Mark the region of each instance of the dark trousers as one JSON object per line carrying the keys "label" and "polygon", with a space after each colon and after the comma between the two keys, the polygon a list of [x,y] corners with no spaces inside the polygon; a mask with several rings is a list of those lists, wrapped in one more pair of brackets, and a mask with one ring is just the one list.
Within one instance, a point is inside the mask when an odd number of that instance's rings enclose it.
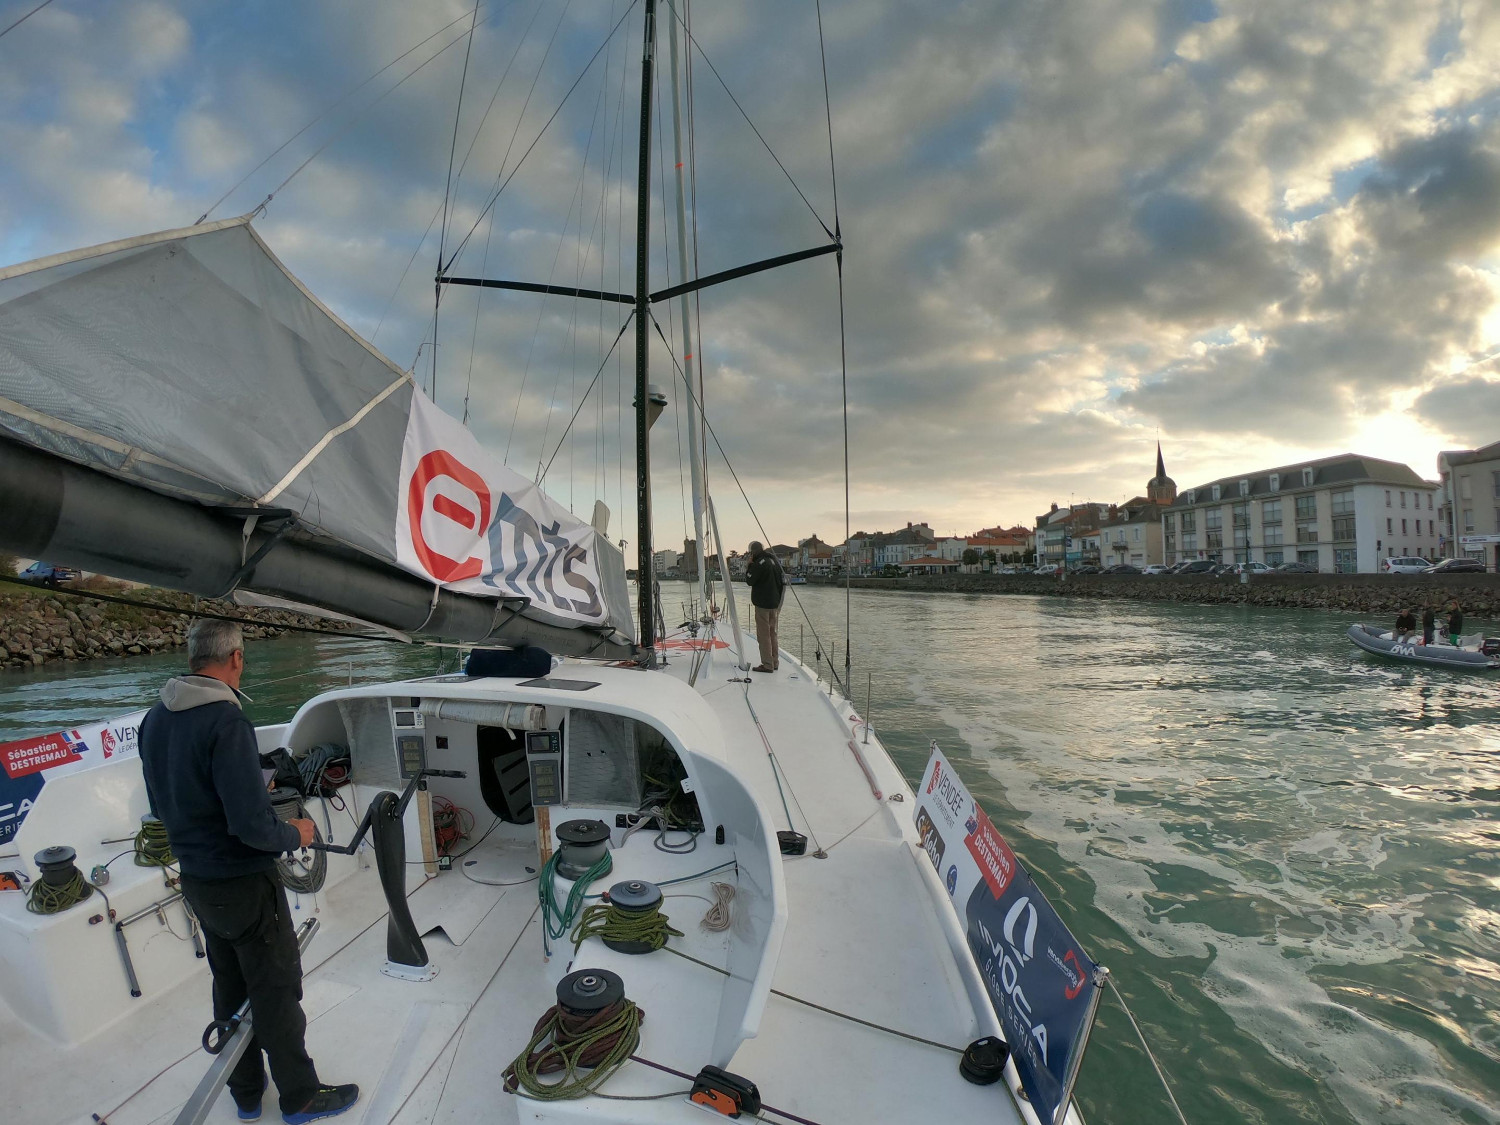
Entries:
{"label": "dark trousers", "polygon": [[320,1081],[304,1045],[306,1019],[300,1004],[302,994],[300,958],[284,888],[273,872],[266,872],[220,880],[206,880],[184,875],[180,884],[202,927],[213,977],[213,1008],[215,1020],[229,1020],[248,997],[255,1032],[242,1059],[229,1076],[228,1086],[238,1105],[258,1103],[265,1084],[264,1053],[276,1083],[282,1113],[301,1111],[316,1092]]}

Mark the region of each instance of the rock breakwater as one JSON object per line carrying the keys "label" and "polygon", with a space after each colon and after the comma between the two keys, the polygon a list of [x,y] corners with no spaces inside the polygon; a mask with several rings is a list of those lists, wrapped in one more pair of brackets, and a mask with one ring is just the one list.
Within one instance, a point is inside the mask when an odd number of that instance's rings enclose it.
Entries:
{"label": "rock breakwater", "polygon": [[100,592],[175,607],[169,611],[143,609],[65,593],[8,585],[0,588],[0,667],[22,668],[39,666],[57,661],[142,655],[185,645],[188,624],[196,611],[221,613],[243,619],[246,638],[264,638],[282,635],[287,624],[336,630],[336,623],[284,611],[255,609],[156,589],[133,590],[112,587]]}
{"label": "rock breakwater", "polygon": [[1394,615],[1404,608],[1446,604],[1451,599],[1459,601],[1467,618],[1500,620],[1500,575],[1474,573],[1445,576],[1318,575],[1291,574],[1256,577],[1242,584],[1237,577],[1210,578],[1163,576],[1074,575],[1063,579],[1030,575],[964,574],[901,578],[857,578],[850,581],[855,588],[1169,601],[1193,604],[1240,604],[1275,608],[1328,610],[1381,618]]}

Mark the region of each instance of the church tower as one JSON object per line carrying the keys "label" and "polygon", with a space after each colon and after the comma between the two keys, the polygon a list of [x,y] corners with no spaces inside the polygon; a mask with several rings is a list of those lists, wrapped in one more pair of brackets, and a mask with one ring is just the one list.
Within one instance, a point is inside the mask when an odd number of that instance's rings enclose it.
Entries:
{"label": "church tower", "polygon": [[1177,488],[1175,482],[1166,473],[1160,443],[1158,442],[1156,466],[1156,475],[1147,483],[1146,494],[1148,501],[1164,506],[1173,503],[1177,496]]}

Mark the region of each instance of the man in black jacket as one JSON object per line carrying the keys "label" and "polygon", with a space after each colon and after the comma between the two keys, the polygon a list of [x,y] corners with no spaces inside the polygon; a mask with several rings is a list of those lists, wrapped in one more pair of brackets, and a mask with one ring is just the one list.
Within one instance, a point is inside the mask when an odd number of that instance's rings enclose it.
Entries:
{"label": "man in black jacket", "polygon": [[249,998],[254,1032],[249,1048],[227,1081],[241,1121],[258,1120],[266,1081],[262,1050],[276,1082],[284,1122],[299,1125],[343,1112],[358,1099],[357,1085],[323,1086],[305,1049],[300,958],[285,892],[275,871],[275,855],[306,846],[314,838],[311,820],[280,821],[272,809],[261,770],[254,728],[242,712],[238,688],[245,664],[240,626],[227,621],[199,620],[192,624],[187,639],[189,675],[169,680],[139,729],[139,751],[151,810],[162,821],[181,870],[181,888],[204,931],[213,982],[214,1018],[227,1021]]}
{"label": "man in black jacket", "polygon": [[745,577],[751,588],[751,601],[755,608],[756,633],[759,645],[761,662],[752,670],[763,673],[773,672],[779,668],[779,651],[777,634],[779,610],[784,597],[785,587],[784,576],[775,555],[766,550],[760,542],[753,541],[748,545],[751,559],[746,568]]}

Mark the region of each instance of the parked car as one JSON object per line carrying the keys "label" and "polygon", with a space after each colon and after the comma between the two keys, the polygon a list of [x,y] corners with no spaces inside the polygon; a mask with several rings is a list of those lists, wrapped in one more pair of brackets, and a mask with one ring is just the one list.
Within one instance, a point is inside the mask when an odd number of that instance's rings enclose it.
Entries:
{"label": "parked car", "polygon": [[1169,568],[1162,564],[1150,564],[1144,569],[1143,574],[1149,576],[1154,576],[1166,574]]}
{"label": "parked car", "polygon": [[1253,561],[1231,565],[1229,572],[1236,575],[1245,574],[1255,575],[1269,573],[1273,568],[1262,562]]}
{"label": "parked car", "polygon": [[1471,558],[1447,558],[1424,569],[1421,573],[1428,574],[1442,574],[1472,572],[1482,573],[1486,571],[1486,567],[1482,560]]}
{"label": "parked car", "polygon": [[63,583],[77,580],[80,576],[78,571],[71,568],[53,565],[38,561],[21,572],[19,576],[22,580],[40,585],[55,587]]}
{"label": "parked car", "polygon": [[1172,572],[1179,575],[1210,575],[1216,572],[1218,564],[1211,560],[1201,559],[1199,560],[1192,560],[1180,565]]}
{"label": "parked car", "polygon": [[1080,575],[1089,575],[1102,573],[1100,567],[1090,564],[1084,564],[1075,568],[1072,573]]}
{"label": "parked car", "polygon": [[1235,572],[1236,568],[1235,564],[1229,563],[1218,563],[1210,573],[1215,576],[1222,576],[1231,574]]}
{"label": "parked car", "polygon": [[1411,556],[1407,557],[1394,557],[1383,560],[1382,568],[1385,573],[1392,574],[1420,574],[1433,565],[1432,561],[1421,557]]}
{"label": "parked car", "polygon": [[1106,568],[1103,573],[1111,575],[1139,575],[1143,572],[1138,568],[1130,564],[1119,563]]}
{"label": "parked car", "polygon": [[1277,572],[1286,573],[1291,573],[1314,574],[1319,573],[1317,568],[1308,564],[1292,561],[1283,563],[1275,568]]}
{"label": "parked car", "polygon": [[1048,576],[1055,576],[1062,570],[1061,566],[1057,564],[1044,564],[1037,567],[1033,573],[1037,575]]}

